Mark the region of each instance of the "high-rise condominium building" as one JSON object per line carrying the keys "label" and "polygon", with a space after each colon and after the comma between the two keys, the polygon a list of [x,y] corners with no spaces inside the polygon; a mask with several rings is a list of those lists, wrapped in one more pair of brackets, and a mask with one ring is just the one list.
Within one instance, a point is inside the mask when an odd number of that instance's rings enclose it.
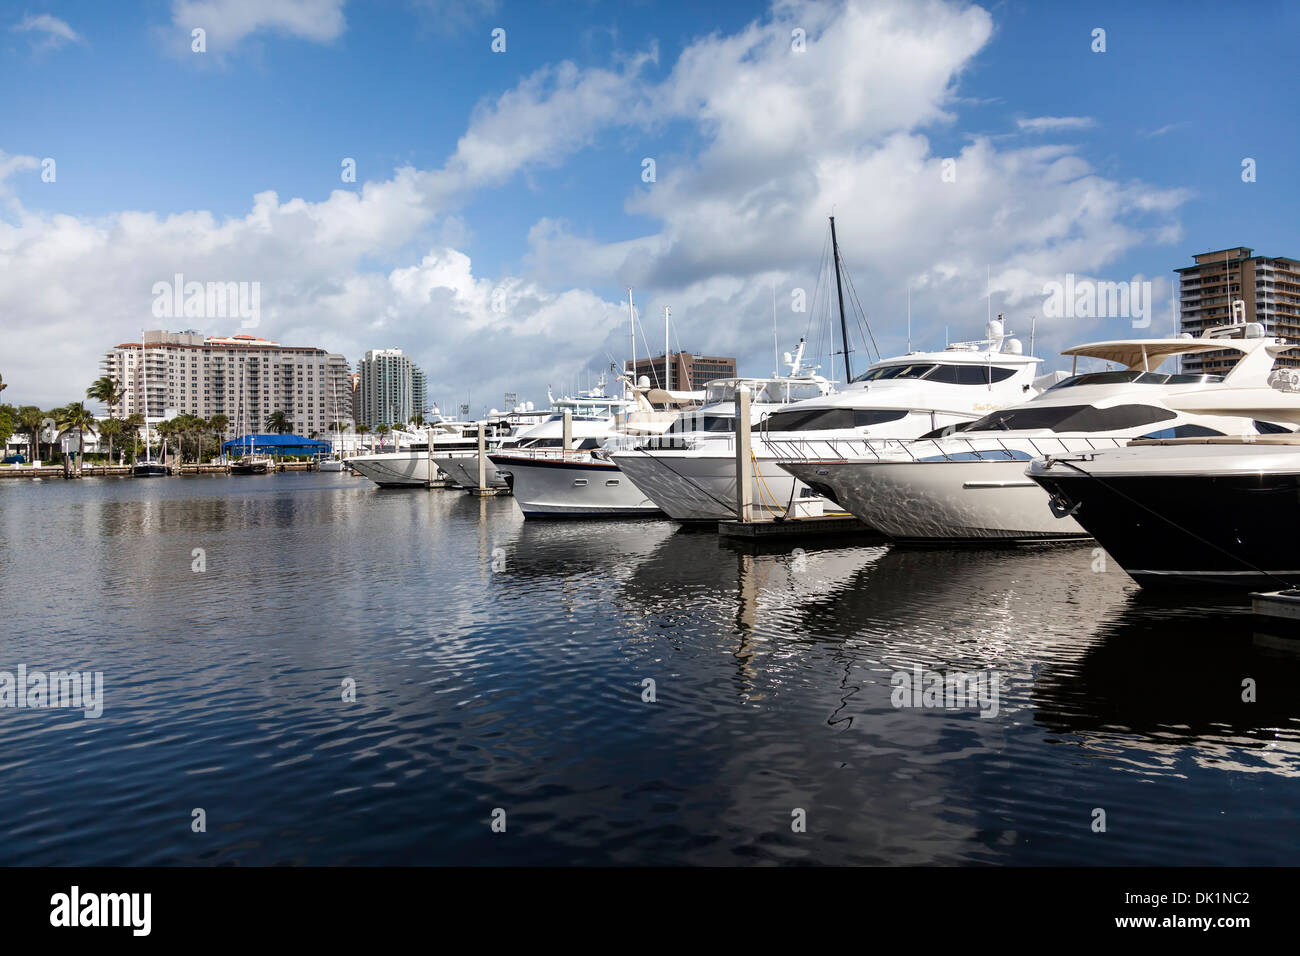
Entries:
{"label": "high-rise condominium building", "polygon": [[[1245,301],[1245,322],[1260,322],[1270,334],[1292,341],[1300,341],[1300,261],[1284,257],[1272,258],[1252,255],[1253,250],[1245,246],[1194,255],[1194,265],[1177,269],[1180,287],[1180,331],[1197,335],[1207,328],[1232,323],[1232,301]],[[1222,374],[1234,365],[1236,353],[1224,351],[1184,356],[1182,361],[1184,372]],[[1278,365],[1296,365],[1299,360],[1280,357]]]}
{"label": "high-rise condominium building", "polygon": [[356,393],[357,422],[373,428],[382,425],[405,424],[416,414],[427,415],[427,382],[424,372],[399,349],[369,350],[358,364],[358,385]]}
{"label": "high-rise condominium building", "polygon": [[289,347],[249,335],[205,336],[195,331],[176,332],[145,331],[142,342],[124,343],[109,350],[101,364],[104,374],[115,380],[125,397],[109,409],[114,418],[140,413],[155,421],[174,412],[208,418],[221,414],[229,418],[228,436],[266,431],[266,421],[275,411],[283,411],[295,434],[326,436],[332,420],[348,421],[348,363],[344,356],[309,347]]}

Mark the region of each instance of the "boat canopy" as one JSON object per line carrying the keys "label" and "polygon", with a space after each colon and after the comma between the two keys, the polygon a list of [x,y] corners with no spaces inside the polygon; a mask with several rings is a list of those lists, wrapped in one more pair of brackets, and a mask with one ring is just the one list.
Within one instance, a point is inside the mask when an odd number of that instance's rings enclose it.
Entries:
{"label": "boat canopy", "polygon": [[1251,350],[1253,346],[1240,339],[1222,338],[1156,338],[1144,340],[1119,340],[1090,343],[1063,350],[1062,355],[1094,358],[1121,364],[1130,369],[1153,370],[1168,358],[1177,355],[1229,350],[1243,353]]}
{"label": "boat canopy", "polygon": [[288,456],[308,456],[329,455],[333,452],[330,442],[320,441],[293,434],[252,434],[237,437],[223,443],[222,448],[225,453],[264,454]]}

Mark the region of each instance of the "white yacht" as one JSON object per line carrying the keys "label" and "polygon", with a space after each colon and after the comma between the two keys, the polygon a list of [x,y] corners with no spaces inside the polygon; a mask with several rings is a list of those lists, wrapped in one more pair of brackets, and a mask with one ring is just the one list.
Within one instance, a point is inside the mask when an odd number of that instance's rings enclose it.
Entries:
{"label": "white yacht", "polygon": [[[440,474],[436,459],[440,451],[456,449],[469,451],[477,448],[477,423],[454,422],[440,420],[433,423],[421,433],[400,431],[393,433],[394,451],[351,456],[345,460],[348,467],[382,487],[427,487]],[[489,427],[496,428],[495,423],[489,423]]]}
{"label": "white yacht", "polygon": [[[567,396],[556,399],[548,388],[549,410],[535,411],[531,403],[514,410],[507,419],[498,421],[485,437],[485,449],[489,456],[498,449],[533,448],[560,448],[563,435],[547,423],[562,421],[563,412],[568,409],[574,421],[604,421],[625,411],[633,405],[629,400],[605,395],[608,378],[603,374],[593,388],[579,392],[576,397]],[[447,446],[434,455],[439,468],[461,487],[468,489],[477,487],[479,482],[479,455],[475,430],[467,446]],[[506,482],[489,459],[484,468],[484,479],[488,487],[505,488]]]}
{"label": "white yacht", "polygon": [[[1300,433],[1259,434],[1249,427],[1243,433],[1136,440],[1121,449],[1091,454],[1052,455],[1032,461],[1026,474],[1048,492],[1051,512],[1061,520],[1076,520],[1137,583],[1145,587],[1212,586],[1268,590],[1300,586],[1300,560],[1288,532],[1300,519]],[[1269,421],[1300,425],[1300,392],[1289,378],[1294,369],[1279,370],[1265,388],[1211,388],[1173,398],[1170,403],[1197,413],[1239,415],[1250,421]],[[1300,345],[1265,345],[1271,355]]]}
{"label": "white yacht", "polygon": [[[509,486],[525,517],[629,517],[661,515],[658,506],[636,487],[608,457],[608,449],[625,440],[642,441],[669,428],[678,417],[678,411],[656,410],[645,397],[650,385],[634,386],[628,381],[629,400],[620,400],[620,410],[608,415],[577,414],[563,401],[554,403],[558,412],[547,422],[519,436],[489,456],[494,467]],[[565,443],[565,409],[569,411],[569,441]]]}
{"label": "white yacht", "polygon": [[[751,447],[755,506],[776,514],[787,514],[795,503],[818,498],[818,508],[839,509],[777,464],[782,458],[837,457],[840,442],[870,438],[914,438],[939,427],[967,422],[1038,393],[1048,383],[1034,380],[1039,359],[1024,355],[1019,341],[1006,337],[1001,321],[990,321],[986,340],[953,344],[941,352],[915,352],[877,362],[834,393],[824,380],[810,381],[799,375],[798,356],[792,366],[791,379],[764,383],[755,390],[755,428]],[[712,382],[700,421],[685,419],[660,440],[612,456],[637,484],[675,520],[720,520],[735,518],[736,470],[734,443],[734,385]]]}
{"label": "white yacht", "polygon": [[[1135,438],[1162,438],[1288,431],[1285,426],[1231,412],[1205,413],[1185,404],[1197,391],[1266,387],[1278,341],[1264,337],[1262,327],[1234,326],[1194,338],[1108,341],[1078,346],[1062,354],[1087,357],[1119,364],[1122,369],[1073,375],[1026,403],[994,412],[970,424],[908,442],[870,441],[846,444],[837,459],[793,458],[781,463],[791,474],[829,495],[868,525],[898,540],[915,542],[1055,540],[1088,537],[1088,532],[1071,518],[1054,518],[1045,494],[1025,473],[1025,466],[1035,457],[1099,451],[1118,447]],[[1177,374],[1153,371],[1164,361],[1178,355],[1215,351],[1237,351],[1240,360],[1226,376]]]}

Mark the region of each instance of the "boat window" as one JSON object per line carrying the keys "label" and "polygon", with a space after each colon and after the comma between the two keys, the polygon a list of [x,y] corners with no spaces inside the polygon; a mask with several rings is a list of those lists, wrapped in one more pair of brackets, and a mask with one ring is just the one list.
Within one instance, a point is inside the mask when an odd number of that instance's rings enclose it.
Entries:
{"label": "boat window", "polygon": [[1009,368],[985,365],[951,365],[939,364],[926,376],[924,380],[950,384],[973,385],[986,385],[1006,380],[1015,374],[1014,370]]}
{"label": "boat window", "polygon": [[1088,405],[1035,407],[1031,405],[997,411],[969,425],[969,431],[997,431],[1050,430],[1058,433],[1116,431],[1125,430],[1176,418],[1174,411],[1154,406],[1130,404],[1103,408]]}
{"label": "boat window", "polygon": [[874,409],[823,408],[780,411],[773,414],[763,421],[761,428],[769,432],[785,432],[827,430],[846,430],[900,420],[909,413],[904,409]]}
{"label": "boat window", "polygon": [[855,382],[859,382],[899,378],[921,378],[936,367],[932,364],[920,363],[906,363],[873,367],[851,380]]}
{"label": "boat window", "polygon": [[1207,375],[1173,374],[1128,369],[1124,370],[1085,373],[1072,376],[1050,387],[1048,391],[1080,386],[1104,384],[1120,384],[1125,383],[1151,385],[1209,384],[1223,381],[1223,375]]}
{"label": "boat window", "polygon": [[1292,429],[1279,424],[1257,420],[1253,423],[1258,433],[1265,434],[1270,434],[1291,433]]}
{"label": "boat window", "polygon": [[1163,439],[1220,436],[1225,434],[1224,432],[1204,426],[1195,424],[1183,424],[1142,435],[1142,439]]}
{"label": "boat window", "polygon": [[666,434],[679,434],[693,432],[734,432],[734,420],[733,416],[703,415],[696,413],[684,413],[678,417],[668,429]]}
{"label": "boat window", "polygon": [[705,390],[705,404],[710,404],[735,400],[736,384],[732,379],[708,384]]}

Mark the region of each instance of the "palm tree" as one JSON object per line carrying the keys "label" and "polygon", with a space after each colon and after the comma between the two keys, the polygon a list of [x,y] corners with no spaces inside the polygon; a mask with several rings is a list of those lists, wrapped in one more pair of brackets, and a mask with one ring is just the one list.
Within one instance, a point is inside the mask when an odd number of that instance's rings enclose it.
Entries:
{"label": "palm tree", "polygon": [[89,428],[93,429],[97,422],[93,414],[86,408],[82,402],[73,402],[62,408],[55,410],[56,426],[59,438],[75,430],[78,437],[77,474],[80,476],[84,458],[84,431]]}
{"label": "palm tree", "polygon": [[281,410],[275,410],[265,420],[264,425],[268,430],[277,434],[286,434],[291,430],[292,425],[285,413]]}
{"label": "palm tree", "polygon": [[108,440],[108,464],[113,464],[114,439],[126,433],[128,426],[126,422],[121,419],[111,417],[99,422],[99,435]]}
{"label": "palm tree", "polygon": [[219,453],[221,452],[222,438],[229,425],[229,420],[227,416],[223,414],[215,414],[208,419],[209,428],[213,431]]}
{"label": "palm tree", "polygon": [[4,383],[3,379],[3,375],[0,375],[0,392],[2,392],[8,387],[6,383]]}
{"label": "palm tree", "polygon": [[409,423],[417,428],[423,427],[426,423],[425,417],[420,413],[416,413],[409,419]]}
{"label": "palm tree", "polygon": [[100,402],[108,408],[111,414],[112,407],[120,402],[124,395],[124,391],[111,376],[105,375],[95,380],[86,391],[86,398]]}
{"label": "palm tree", "polygon": [[138,455],[139,432],[145,423],[142,413],[132,413],[125,421],[126,428],[131,432],[133,440],[132,453],[132,465],[136,462]]}
{"label": "palm tree", "polygon": [[38,406],[21,406],[18,411],[18,420],[22,429],[30,433],[31,437],[31,452],[30,459],[32,463],[40,462],[39,453],[39,441],[40,431],[44,424],[45,414]]}

